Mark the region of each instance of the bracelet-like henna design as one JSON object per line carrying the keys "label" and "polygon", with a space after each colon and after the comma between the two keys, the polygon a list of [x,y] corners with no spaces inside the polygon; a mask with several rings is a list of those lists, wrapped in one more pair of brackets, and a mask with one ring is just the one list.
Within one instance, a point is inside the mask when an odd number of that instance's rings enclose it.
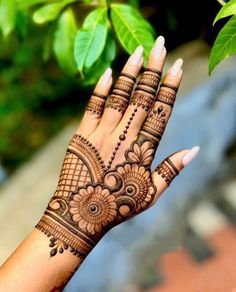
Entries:
{"label": "bracelet-like henna design", "polygon": [[86,108],[86,110],[89,114],[93,115],[97,118],[100,118],[102,116],[104,109],[105,104],[106,96],[103,95],[96,92],[95,91],[92,95]]}
{"label": "bracelet-like henna design", "polygon": [[178,169],[175,166],[172,161],[168,158],[162,162],[155,170],[165,181],[167,183],[168,187],[172,181],[179,173]]}
{"label": "bracelet-like henna design", "polygon": [[132,76],[128,74],[123,73],[120,75],[130,79],[131,81],[124,79],[120,77],[119,78],[116,83],[112,93],[109,97],[106,103],[105,107],[114,109],[124,114],[125,111],[129,103],[130,96],[133,88],[135,78]]}
{"label": "bracelet-like henna design", "polygon": [[156,192],[156,188],[152,181],[150,167],[150,162],[152,161],[154,153],[154,147],[152,143],[144,138],[132,144],[130,149],[125,154],[126,159],[124,163],[116,165],[113,169],[107,169],[97,149],[86,139],[79,135],[74,135],[68,147],[59,182],[58,187],[47,208],[44,215],[36,226],[40,230],[46,234],[50,239],[49,245],[51,248],[50,256],[54,256],[67,250],[71,251],[75,255],[83,259],[91,250],[106,232],[114,226],[139,213],[150,205],[154,198]]}
{"label": "bracelet-like henna design", "polygon": [[147,111],[148,111],[154,102],[156,93],[161,75],[161,72],[151,69],[147,68],[143,73],[140,79],[136,88],[133,96],[130,103],[139,107],[141,107]]}
{"label": "bracelet-like henna design", "polygon": [[164,89],[160,89],[160,90],[157,97],[157,101],[159,101],[168,105],[172,107],[173,107],[175,100],[176,94],[165,90]]}

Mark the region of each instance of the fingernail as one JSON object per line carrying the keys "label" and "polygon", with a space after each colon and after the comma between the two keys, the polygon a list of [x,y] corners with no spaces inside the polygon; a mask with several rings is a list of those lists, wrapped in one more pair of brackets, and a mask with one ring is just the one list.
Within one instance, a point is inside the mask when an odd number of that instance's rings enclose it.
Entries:
{"label": "fingernail", "polygon": [[107,84],[109,81],[111,77],[112,73],[112,69],[111,68],[107,68],[103,74],[101,80],[102,83]]}
{"label": "fingernail", "polygon": [[186,153],[182,159],[182,163],[184,167],[185,166],[188,164],[196,157],[200,150],[200,147],[198,146],[193,147],[190,151],[189,149],[189,152],[187,154]]}
{"label": "fingernail", "polygon": [[164,48],[165,40],[163,36],[159,36],[156,40],[155,44],[153,48],[153,51],[152,52],[154,56],[159,57],[161,56]]}
{"label": "fingernail", "polygon": [[129,63],[132,65],[138,65],[140,62],[142,58],[143,52],[143,48],[142,46],[138,46],[135,50],[133,54],[131,55],[129,59]]}
{"label": "fingernail", "polygon": [[176,60],[176,61],[170,69],[169,72],[172,76],[176,76],[178,74],[182,67],[183,63],[183,59],[180,58]]}

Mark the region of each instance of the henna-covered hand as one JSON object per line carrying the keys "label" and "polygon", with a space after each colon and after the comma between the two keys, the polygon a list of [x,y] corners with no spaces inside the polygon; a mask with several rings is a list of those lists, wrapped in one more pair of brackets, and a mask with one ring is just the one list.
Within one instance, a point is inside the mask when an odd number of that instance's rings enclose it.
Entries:
{"label": "henna-covered hand", "polygon": [[138,47],[128,60],[110,96],[107,98],[112,83],[111,69],[107,69],[99,81],[89,102],[84,116],[79,128],[68,146],[57,189],[48,206],[42,218],[36,226],[50,238],[51,257],[67,249],[79,257],[83,259],[109,229],[149,208],[184,166],[183,157],[187,163],[198,149],[192,151],[184,150],[176,153],[165,160],[151,173],[151,166],[156,150],[164,131],[172,109],[177,91],[182,75],[182,59],[177,60],[168,72],[158,91],[159,81],[166,54],[163,37],[159,37],[151,52],[147,66],[136,85],[136,78],[142,66],[142,47]]}

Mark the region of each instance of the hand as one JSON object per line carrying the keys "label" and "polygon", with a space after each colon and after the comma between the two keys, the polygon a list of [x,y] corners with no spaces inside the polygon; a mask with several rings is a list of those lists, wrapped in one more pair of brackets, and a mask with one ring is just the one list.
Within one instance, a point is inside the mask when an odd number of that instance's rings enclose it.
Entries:
{"label": "hand", "polygon": [[198,148],[178,152],[163,161],[154,172],[151,172],[151,164],[171,113],[177,92],[182,76],[182,59],[178,59],[168,72],[158,91],[159,82],[166,55],[163,37],[159,37],[156,42],[150,54],[147,66],[136,85],[136,79],[143,64],[142,47],[138,47],[128,60],[122,71],[110,96],[107,98],[112,85],[111,69],[107,69],[99,81],[88,104],[84,117],[76,133],[68,146],[57,189],[48,206],[44,215],[36,227],[50,237],[51,256],[62,253],[66,248],[82,259],[86,256],[101,238],[109,229],[149,208],[184,166],[196,155]]}

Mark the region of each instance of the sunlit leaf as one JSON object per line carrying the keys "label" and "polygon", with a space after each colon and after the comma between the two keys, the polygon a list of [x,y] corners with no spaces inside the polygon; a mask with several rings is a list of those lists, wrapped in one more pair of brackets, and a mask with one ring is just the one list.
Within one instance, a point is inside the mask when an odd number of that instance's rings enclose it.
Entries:
{"label": "sunlit leaf", "polygon": [[16,9],[15,0],[0,0],[0,29],[5,37],[7,36],[12,32],[15,27],[16,15]]}
{"label": "sunlit leaf", "polygon": [[18,36],[19,39],[22,40],[26,37],[27,32],[28,28],[28,11],[24,10],[20,10],[17,12],[15,26],[16,32]]}
{"label": "sunlit leaf", "polygon": [[231,55],[236,52],[236,16],[233,16],[226,24],[219,33],[216,39],[211,52],[209,62],[209,73],[211,74],[214,68],[223,60]]}
{"label": "sunlit leaf", "polygon": [[40,24],[47,22],[52,21],[58,17],[62,10],[65,6],[76,1],[77,0],[66,0],[46,5],[38,9],[33,15],[33,19],[35,23]]}
{"label": "sunlit leaf", "polygon": [[122,45],[130,54],[134,51],[137,46],[142,45],[144,48],[144,58],[147,59],[149,53],[154,42],[154,34],[153,30],[151,26],[141,15],[138,10],[128,5],[122,4],[111,4],[111,14],[112,22],[118,38]]}
{"label": "sunlit leaf", "polygon": [[85,68],[84,74],[85,76],[84,81],[83,83],[88,85],[96,83],[100,77],[108,67],[110,67],[113,60],[114,60],[116,53],[116,49],[115,42],[111,34],[108,34],[106,42],[106,45],[100,57],[94,64],[91,68]]}
{"label": "sunlit leaf", "polygon": [[214,24],[220,19],[230,16],[235,15],[236,13],[236,0],[232,0],[228,2],[221,8],[221,9],[217,15],[214,21]]}
{"label": "sunlit leaf", "polygon": [[16,2],[19,8],[25,8],[35,5],[44,3],[48,2],[47,3],[59,2],[61,0],[16,0]]}
{"label": "sunlit leaf", "polygon": [[97,8],[88,15],[85,20],[82,29],[78,31],[75,42],[75,50],[74,52],[78,70],[82,73],[84,68],[85,67],[90,68],[101,54],[104,48],[106,40],[108,28],[107,8]]}
{"label": "sunlit leaf", "polygon": [[76,65],[74,58],[73,52],[74,46],[74,42],[76,34],[77,29],[76,24],[73,13],[71,10],[72,9],[68,9],[62,13],[58,21],[58,22],[55,34],[53,47],[58,61],[61,67],[68,73],[73,75],[75,74],[77,70]]}

